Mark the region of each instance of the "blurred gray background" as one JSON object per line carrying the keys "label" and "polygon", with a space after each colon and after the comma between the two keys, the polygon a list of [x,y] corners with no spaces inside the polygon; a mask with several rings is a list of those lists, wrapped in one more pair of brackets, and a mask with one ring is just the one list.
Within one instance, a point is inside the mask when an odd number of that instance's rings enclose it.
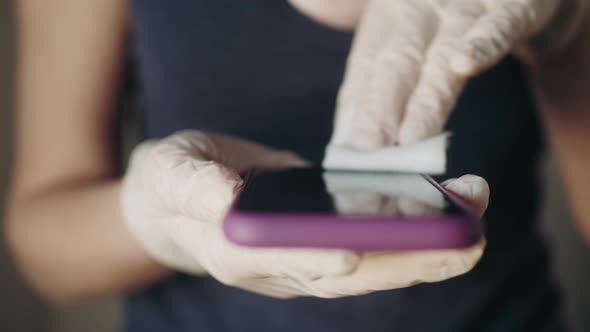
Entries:
{"label": "blurred gray background", "polygon": [[[80,331],[91,332],[98,331],[105,332],[116,331],[120,321],[121,307],[118,299],[110,298],[70,308],[51,308],[42,304],[26,287],[18,277],[0,239],[0,331],[23,332],[33,331],[40,332],[67,332]],[[566,304],[565,310],[572,331],[579,332],[590,331],[590,250],[576,234],[564,204],[564,200],[554,168],[550,161],[545,161],[542,167],[546,190],[542,212],[543,228],[553,250],[555,273],[563,288]],[[12,122],[13,61],[12,15],[9,0],[0,0],[0,202],[3,202],[9,172]],[[2,207],[0,203],[0,216]]]}

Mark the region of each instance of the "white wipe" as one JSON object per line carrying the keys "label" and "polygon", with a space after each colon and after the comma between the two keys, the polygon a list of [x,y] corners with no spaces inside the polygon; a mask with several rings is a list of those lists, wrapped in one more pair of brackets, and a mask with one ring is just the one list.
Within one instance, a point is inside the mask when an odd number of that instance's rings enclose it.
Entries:
{"label": "white wipe", "polygon": [[364,151],[329,145],[327,146],[325,156],[322,164],[325,169],[332,170],[384,171],[410,172],[432,174],[443,174],[446,170],[446,154],[450,133],[446,132],[415,144],[388,147],[376,150]]}

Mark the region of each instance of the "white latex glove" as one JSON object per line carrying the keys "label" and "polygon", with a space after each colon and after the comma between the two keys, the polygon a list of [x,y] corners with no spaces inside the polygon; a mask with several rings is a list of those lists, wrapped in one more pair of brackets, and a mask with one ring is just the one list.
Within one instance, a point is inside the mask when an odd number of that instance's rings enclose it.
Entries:
{"label": "white latex glove", "polygon": [[514,52],[529,62],[540,62],[563,49],[574,36],[586,8],[588,0],[369,0],[360,19],[356,32],[345,75],[338,97],[335,127],[331,144],[362,149],[374,149],[389,145],[414,143],[440,132],[467,79],[495,64],[508,53]]}
{"label": "white latex glove", "polygon": [[[316,295],[327,297],[364,294],[376,291],[393,289],[406,287],[424,282],[439,282],[463,274],[471,270],[480,259],[486,243],[483,235],[479,242],[469,248],[459,249],[386,252],[370,252],[363,254],[357,268],[348,275],[324,278],[312,282],[311,286],[315,291]],[[431,200],[428,204],[412,202],[403,198],[391,198],[379,193],[360,193],[355,197],[346,194],[336,195],[338,208],[345,210],[351,208],[356,211],[358,207],[366,208],[370,213],[375,211],[405,214],[409,215],[422,213],[433,208],[430,204],[438,204],[436,199]],[[486,181],[480,177],[472,175],[466,175],[458,179],[447,180],[443,184],[446,189],[470,203],[475,213],[481,217],[487,207],[489,195],[489,188]]]}
{"label": "white latex glove", "polygon": [[290,152],[281,152],[232,137],[195,131],[184,131],[159,141],[149,141],[141,144],[133,152],[122,189],[122,207],[125,221],[130,231],[150,256],[162,264],[174,269],[198,275],[208,273],[223,283],[260,293],[280,297],[299,295],[298,285],[319,278],[350,273],[358,265],[359,255],[353,252],[342,250],[282,250],[274,249],[260,250],[238,247],[225,240],[220,223],[233,198],[237,188],[243,183],[238,173],[254,167],[261,168],[295,167],[309,164]]}
{"label": "white latex glove", "polygon": [[[422,252],[412,252],[363,255],[345,250],[333,250],[248,248],[235,246],[224,238],[220,223],[241,181],[238,172],[253,167],[272,167],[301,166],[307,163],[290,153],[278,152],[262,146],[231,137],[187,130],[158,142],[146,142],[137,147],[132,156],[122,189],[122,206],[126,224],[137,240],[154,259],[168,267],[195,274],[209,274],[225,284],[275,297],[312,296],[331,297],[363,294],[373,290],[405,287],[420,281],[438,281],[466,272],[474,266],[483,251],[483,242],[469,249]],[[474,202],[479,213],[483,212],[487,203],[487,184],[480,178],[465,177],[449,184],[448,188]]]}

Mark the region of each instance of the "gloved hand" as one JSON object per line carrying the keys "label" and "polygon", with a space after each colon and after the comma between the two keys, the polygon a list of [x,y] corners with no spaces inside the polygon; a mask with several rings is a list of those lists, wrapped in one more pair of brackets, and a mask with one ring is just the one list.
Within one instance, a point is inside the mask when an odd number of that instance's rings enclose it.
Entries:
{"label": "gloved hand", "polygon": [[[273,297],[312,296],[332,297],[363,294],[375,290],[409,286],[419,281],[438,281],[466,272],[474,266],[483,251],[483,241],[474,247],[460,250],[369,254],[365,255],[345,250],[244,248],[233,245],[225,239],[220,224],[221,220],[241,182],[238,172],[251,167],[270,167],[303,166],[307,163],[291,153],[274,151],[268,148],[231,137],[194,131],[177,133],[159,142],[145,142],[135,149],[124,182],[122,192],[122,207],[125,221],[130,231],[147,252],[157,261],[172,268],[195,274],[209,274],[223,283]],[[475,203],[478,212],[482,213],[487,203],[487,185],[481,178],[465,177],[450,183],[447,187]]]}
{"label": "gloved hand", "polygon": [[416,142],[440,132],[467,79],[493,65],[510,52],[514,52],[530,63],[540,62],[563,49],[574,36],[589,0],[369,0],[360,19],[356,32],[345,75],[338,97],[335,127],[331,144],[359,149],[373,149],[394,144],[407,144]]}
{"label": "gloved hand", "polygon": [[195,131],[184,131],[159,141],[150,141],[140,144],[132,154],[129,167],[124,178],[121,200],[124,219],[130,231],[150,256],[162,264],[174,269],[198,275],[208,273],[222,282],[238,287],[273,296],[281,297],[298,294],[294,289],[300,283],[326,276],[335,276],[348,273],[354,269],[359,260],[358,254],[343,250],[258,250],[238,247],[228,242],[224,237],[220,223],[237,189],[242,183],[238,172],[255,167],[262,168],[295,167],[309,164],[290,152],[281,152],[232,137]]}
{"label": "gloved hand", "polygon": [[[316,295],[331,297],[363,294],[375,291],[402,288],[424,282],[436,282],[445,280],[465,273],[472,269],[481,257],[486,243],[483,235],[479,242],[468,248],[462,249],[408,251],[370,252],[363,254],[357,267],[352,273],[341,276],[324,278],[314,281],[311,285],[315,291]],[[351,209],[358,212],[357,207],[364,208],[368,213],[377,211],[410,215],[423,213],[439,203],[437,197],[422,197],[428,204],[389,197],[388,194],[370,193],[361,193],[354,196],[344,193],[336,194],[336,203],[338,208],[344,210]],[[471,204],[473,210],[478,216],[482,216],[487,207],[489,195],[489,188],[487,183],[483,178],[472,175],[466,175],[460,178],[448,180],[442,183],[446,189]],[[404,178],[399,184],[403,186]]]}

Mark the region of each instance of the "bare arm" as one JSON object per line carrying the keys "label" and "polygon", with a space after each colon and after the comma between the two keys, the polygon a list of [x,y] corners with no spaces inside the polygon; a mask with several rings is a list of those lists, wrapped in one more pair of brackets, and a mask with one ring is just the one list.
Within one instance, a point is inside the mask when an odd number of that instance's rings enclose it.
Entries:
{"label": "bare arm", "polygon": [[589,12],[580,36],[568,51],[553,61],[531,69],[531,75],[553,154],[557,162],[561,177],[565,187],[572,213],[583,236],[590,244],[590,205],[588,201],[590,197],[590,14]]}
{"label": "bare arm", "polygon": [[126,27],[126,3],[120,0],[98,0],[94,1],[60,0],[48,1],[22,0],[17,3],[18,27],[17,111],[15,160],[6,225],[7,241],[25,277],[49,301],[64,303],[120,291],[151,281],[165,274],[166,270],[149,259],[127,232],[121,218],[118,201],[120,181],[113,177],[112,137],[113,103],[125,41]]}

